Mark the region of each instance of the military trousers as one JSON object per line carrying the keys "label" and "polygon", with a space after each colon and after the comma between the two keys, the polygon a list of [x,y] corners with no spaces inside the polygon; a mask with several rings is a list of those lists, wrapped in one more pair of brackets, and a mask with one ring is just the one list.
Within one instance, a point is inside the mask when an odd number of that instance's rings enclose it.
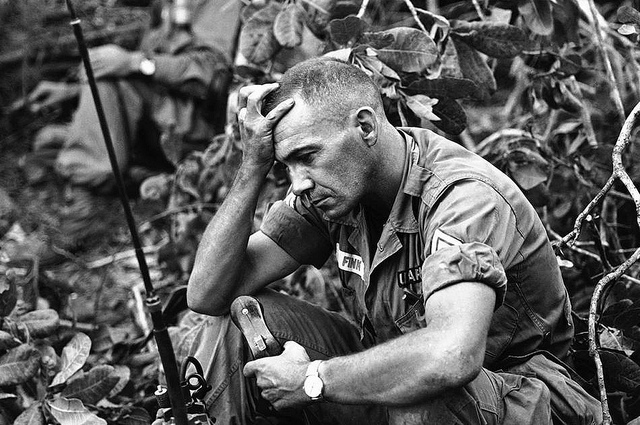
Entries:
{"label": "military trousers", "polygon": [[[543,355],[532,356],[531,366],[520,366],[519,373],[495,372],[483,368],[478,376],[466,386],[443,393],[439,396],[414,405],[395,407],[376,405],[343,405],[330,402],[313,403],[299,412],[274,412],[260,396],[254,380],[245,378],[242,373],[244,364],[251,360],[251,355],[242,335],[227,316],[208,316],[194,329],[193,344],[189,351],[203,364],[205,377],[213,389],[206,394],[205,401],[209,414],[216,419],[216,423],[241,425],[255,423],[257,417],[280,417],[280,423],[303,424],[395,424],[496,424],[541,425],[555,423],[595,424],[600,422],[597,411],[598,403],[576,384],[567,385],[567,381],[572,381],[560,366],[551,366]],[[280,342],[295,341],[305,348],[311,360],[324,359],[365,350],[373,342],[361,341],[358,328],[340,315],[295,298],[272,291],[264,291],[256,296],[263,306],[265,319],[272,333]],[[561,397],[566,399],[560,407],[564,412],[552,413],[552,391],[565,392]],[[543,368],[547,374],[560,383],[552,384],[552,390],[535,373]]]}

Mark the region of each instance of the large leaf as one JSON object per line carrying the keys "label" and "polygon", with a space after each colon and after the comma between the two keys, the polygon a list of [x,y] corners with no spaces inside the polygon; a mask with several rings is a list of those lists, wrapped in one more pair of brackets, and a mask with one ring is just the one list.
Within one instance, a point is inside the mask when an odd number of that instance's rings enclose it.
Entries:
{"label": "large leaf", "polygon": [[64,425],[107,425],[106,421],[92,413],[84,406],[80,400],[76,399],[67,399],[63,397],[58,397],[54,399],[45,401],[45,406],[52,416],[60,423]]}
{"label": "large leaf", "polygon": [[553,14],[555,19],[554,26],[554,38],[558,45],[573,43],[577,46],[581,46],[582,42],[579,32],[581,11],[579,6],[575,0],[565,0],[560,2],[556,2],[553,6]]}
{"label": "large leaf", "polygon": [[100,365],[93,368],[88,372],[77,378],[71,380],[61,393],[62,396],[68,398],[76,398],[87,404],[94,404],[109,394],[114,387],[118,384],[119,378],[116,374],[113,366],[107,365]]}
{"label": "large leaf", "polygon": [[353,15],[350,15],[342,19],[335,19],[330,22],[329,27],[330,34],[332,39],[336,44],[345,46],[352,41],[357,41],[362,35],[367,26],[365,22],[359,18]]}
{"label": "large leaf", "polygon": [[37,373],[40,363],[40,352],[28,344],[23,344],[10,350],[0,358],[0,387],[10,385],[14,385],[26,382]]}
{"label": "large leaf", "polygon": [[243,27],[240,35],[239,44],[239,48],[242,55],[249,61],[256,64],[263,64],[274,56],[280,48],[280,45],[276,39],[273,30],[273,25],[276,17],[282,8],[278,2],[271,2],[268,6],[255,13],[246,23]]}
{"label": "large leaf", "polygon": [[61,357],[61,370],[54,378],[50,386],[55,386],[66,382],[68,378],[81,369],[89,355],[91,347],[91,340],[85,333],[77,333],[72,339],[64,348]]}
{"label": "large leaf", "polygon": [[457,53],[460,69],[464,77],[473,81],[477,84],[482,98],[486,99],[497,90],[497,86],[495,78],[490,68],[479,52],[472,48],[466,43],[456,37],[452,37]]}
{"label": "large leaf", "polygon": [[458,102],[449,98],[441,98],[433,107],[433,111],[441,120],[433,122],[437,127],[446,132],[453,135],[458,135],[466,128],[467,124],[466,114]]}
{"label": "large leaf", "polygon": [[478,87],[473,80],[456,78],[440,78],[436,79],[423,79],[413,82],[406,87],[405,92],[409,94],[423,94],[433,98],[447,98],[456,99],[468,97],[477,98],[481,97]]}
{"label": "large leaf", "polygon": [[19,346],[22,342],[9,333],[4,331],[0,331],[0,352]]}
{"label": "large leaf", "polygon": [[460,79],[464,78],[464,77],[461,71],[456,49],[453,42],[450,37],[446,43],[446,44],[443,52],[441,56],[442,60],[442,66],[441,77],[444,77]]}
{"label": "large leaf", "polygon": [[149,414],[145,409],[138,407],[130,407],[118,417],[117,420],[118,425],[147,425],[151,422],[151,418]]}
{"label": "large leaf", "polygon": [[118,381],[114,387],[113,387],[108,396],[111,397],[116,395],[122,391],[129,381],[131,375],[130,370],[127,366],[121,365],[116,365],[114,368],[114,376],[118,377]]}
{"label": "large leaf", "polygon": [[640,12],[632,7],[626,5],[621,7],[617,11],[617,18],[618,22],[625,24],[633,24],[640,25]]}
{"label": "large leaf", "polygon": [[550,35],[553,31],[553,23],[552,8],[550,0],[518,0],[518,9],[528,27],[533,32],[539,35]]}
{"label": "large leaf", "polygon": [[336,5],[336,0],[301,0],[302,5],[306,13],[306,22],[308,27],[315,35],[320,37],[323,36],[331,19],[333,11]]}
{"label": "large leaf", "polygon": [[382,49],[388,47],[394,43],[395,37],[392,33],[386,32],[364,32],[358,42],[358,44],[370,47],[374,49]]}
{"label": "large leaf", "polygon": [[44,309],[40,310],[36,310],[28,312],[18,318],[18,321],[24,325],[32,338],[43,338],[49,336],[57,330],[59,326],[59,317],[57,312],[52,309]]}
{"label": "large leaf", "polygon": [[640,387],[640,366],[623,353],[613,350],[599,349],[602,362],[606,388],[608,392],[622,391],[629,393]]}
{"label": "large leaf", "polygon": [[456,21],[456,25],[454,29],[455,34],[477,50],[492,57],[499,58],[510,58],[516,56],[522,52],[527,41],[526,35],[523,30],[512,25],[488,22],[472,22]]}
{"label": "large leaf", "polygon": [[279,12],[275,19],[273,27],[273,31],[276,39],[281,46],[288,48],[292,48],[301,44],[304,24],[304,12],[296,3],[291,3]]}
{"label": "large leaf", "polygon": [[45,425],[45,421],[44,416],[41,409],[42,407],[42,402],[37,402],[32,404],[14,420],[14,425]]}
{"label": "large leaf", "polygon": [[383,33],[393,35],[394,39],[393,43],[385,47],[375,49],[379,59],[397,72],[407,72],[422,73],[426,71],[430,68],[438,68],[440,64],[440,56],[435,43],[428,35],[421,31],[416,29],[405,27],[400,27],[383,31]]}
{"label": "large leaf", "polygon": [[0,317],[7,316],[13,309],[17,301],[17,297],[16,286],[15,280],[11,274],[7,272],[8,273],[0,273]]}

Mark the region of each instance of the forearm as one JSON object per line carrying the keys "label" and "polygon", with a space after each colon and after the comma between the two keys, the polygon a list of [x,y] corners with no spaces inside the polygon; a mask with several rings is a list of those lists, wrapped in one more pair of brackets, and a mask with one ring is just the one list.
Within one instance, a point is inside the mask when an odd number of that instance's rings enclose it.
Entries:
{"label": "forearm", "polygon": [[221,206],[206,228],[196,254],[194,267],[188,283],[188,303],[191,308],[202,313],[218,314],[230,304],[237,292],[237,286],[242,279],[243,264],[246,260],[247,244],[252,231],[253,219],[259,194],[265,178],[260,176],[267,173],[245,166],[241,166],[231,189]]}
{"label": "forearm", "polygon": [[321,364],[319,372],[325,384],[324,397],[329,401],[346,404],[366,404],[403,405],[416,403],[441,394],[446,390],[464,385],[473,379],[478,373],[484,352],[475,354],[450,344],[446,334],[440,335],[425,328],[364,351],[347,356],[330,359]]}

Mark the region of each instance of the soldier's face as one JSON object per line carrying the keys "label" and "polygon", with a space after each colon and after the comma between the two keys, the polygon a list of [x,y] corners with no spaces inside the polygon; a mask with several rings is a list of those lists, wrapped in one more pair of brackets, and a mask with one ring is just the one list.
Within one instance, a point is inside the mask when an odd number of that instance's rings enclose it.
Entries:
{"label": "soldier's face", "polygon": [[303,101],[296,99],[295,107],[277,124],[274,134],[275,150],[276,159],[288,167],[292,183],[292,190],[296,195],[308,197],[312,203],[330,219],[340,217],[357,207],[366,196],[371,182],[369,178],[371,174],[370,154],[365,143],[361,140],[355,127],[348,124],[348,117],[338,120],[327,117],[327,113],[306,105]]}

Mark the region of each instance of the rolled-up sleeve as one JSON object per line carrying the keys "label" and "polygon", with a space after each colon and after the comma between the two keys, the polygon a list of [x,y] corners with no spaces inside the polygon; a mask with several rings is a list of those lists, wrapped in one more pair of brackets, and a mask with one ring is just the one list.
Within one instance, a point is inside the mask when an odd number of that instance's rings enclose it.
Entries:
{"label": "rolled-up sleeve", "polygon": [[496,292],[496,308],[500,306],[505,298],[507,281],[504,269],[496,252],[488,245],[477,242],[470,242],[446,247],[439,250],[425,259],[423,266],[423,276],[430,276],[423,280],[423,295],[425,303],[431,295],[437,291],[451,285],[462,282],[479,282],[494,288]]}
{"label": "rolled-up sleeve", "polygon": [[332,251],[332,246],[326,233],[317,225],[313,224],[314,220],[298,201],[293,206],[284,201],[278,201],[269,209],[262,222],[260,230],[277,244],[293,258],[301,264],[310,264],[318,268],[322,266]]}
{"label": "rolled-up sleeve", "polygon": [[479,282],[494,288],[496,292],[496,308],[503,304],[507,283],[506,269],[519,260],[519,253],[524,239],[517,229],[517,218],[511,206],[493,187],[479,180],[469,179],[458,182],[447,189],[440,197],[430,210],[422,231],[426,234],[425,259],[422,269],[423,275],[423,292],[425,301],[434,293],[440,289],[464,281]]}

